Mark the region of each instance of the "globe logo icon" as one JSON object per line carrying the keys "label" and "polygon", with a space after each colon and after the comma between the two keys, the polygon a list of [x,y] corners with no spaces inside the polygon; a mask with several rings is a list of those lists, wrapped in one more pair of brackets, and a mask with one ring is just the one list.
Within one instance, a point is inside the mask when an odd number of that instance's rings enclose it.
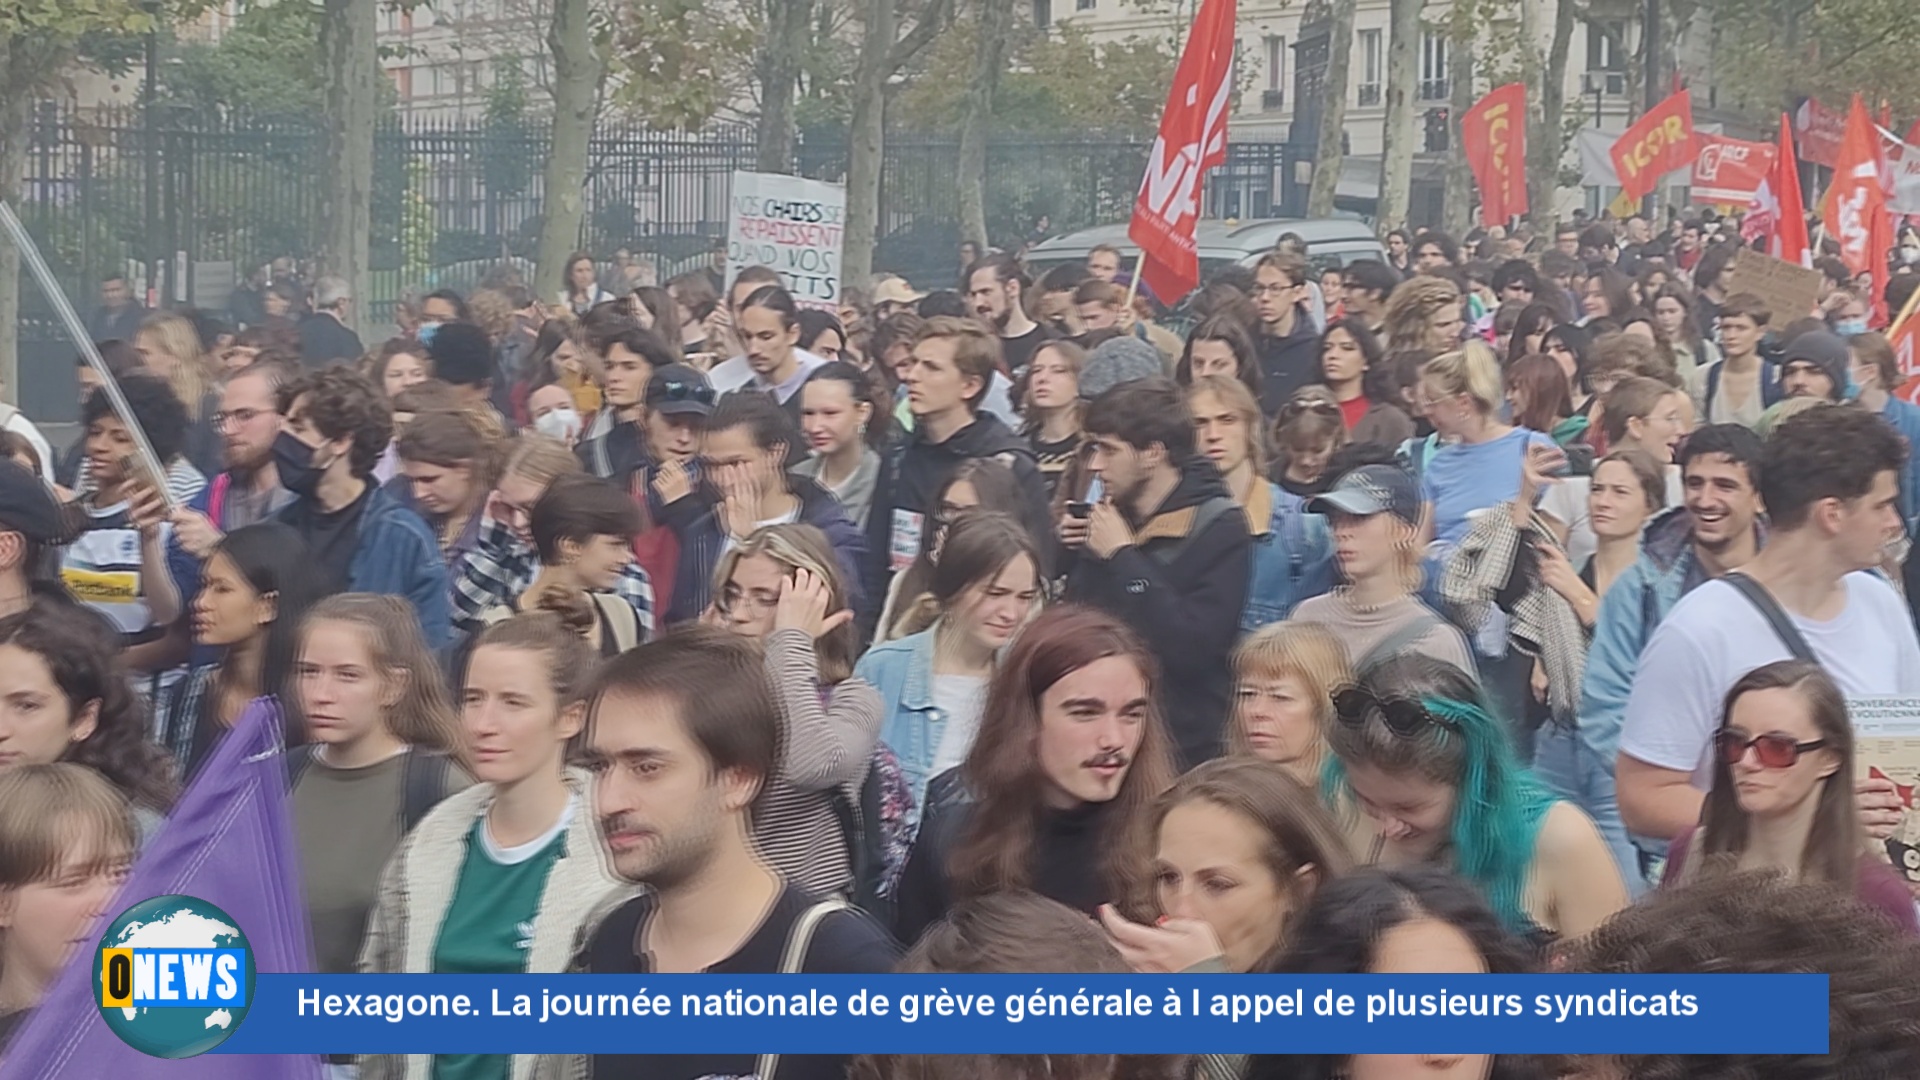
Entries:
{"label": "globe logo icon", "polygon": [[250,946],[238,923],[217,906],[191,896],[169,895],[148,899],[126,910],[108,926],[99,943],[93,974],[95,996],[109,1029],[131,1047],[154,1057],[174,1059],[192,1057],[215,1049],[235,1031],[244,1018],[254,990],[256,974]]}

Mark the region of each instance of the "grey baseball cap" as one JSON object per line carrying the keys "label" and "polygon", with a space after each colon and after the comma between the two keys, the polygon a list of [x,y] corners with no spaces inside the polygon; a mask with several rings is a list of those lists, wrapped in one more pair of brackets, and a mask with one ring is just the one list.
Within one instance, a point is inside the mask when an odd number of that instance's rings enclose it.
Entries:
{"label": "grey baseball cap", "polygon": [[1337,512],[1361,516],[1391,513],[1409,523],[1417,523],[1421,513],[1421,498],[1410,474],[1394,465],[1377,464],[1360,467],[1346,474],[1327,492],[1309,501],[1308,512],[1324,514]]}

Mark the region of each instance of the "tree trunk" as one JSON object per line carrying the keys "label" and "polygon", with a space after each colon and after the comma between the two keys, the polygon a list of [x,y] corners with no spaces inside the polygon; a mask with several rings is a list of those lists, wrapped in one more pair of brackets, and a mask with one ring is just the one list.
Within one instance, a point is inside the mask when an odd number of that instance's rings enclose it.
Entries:
{"label": "tree trunk", "polygon": [[1387,58],[1386,108],[1381,187],[1378,212],[1378,226],[1383,232],[1405,226],[1409,214],[1411,195],[1411,172],[1417,137],[1414,120],[1415,93],[1418,76],[1418,49],[1424,0],[1390,0],[1390,37]]}
{"label": "tree trunk", "polygon": [[1529,205],[1536,230],[1550,229],[1556,216],[1556,200],[1561,162],[1565,152],[1565,81],[1572,34],[1576,19],[1575,0],[1557,0],[1552,38],[1544,71],[1535,89],[1538,96],[1538,125],[1529,138],[1528,160]]}
{"label": "tree trunk", "polygon": [[325,184],[321,208],[321,264],[323,272],[344,279],[357,303],[350,308],[356,323],[364,323],[367,296],[374,137],[378,106],[377,81],[380,77],[376,41],[379,0],[323,0],[320,45],[327,78],[327,126],[323,172]]}
{"label": "tree trunk", "polygon": [[988,236],[985,215],[986,146],[996,85],[1005,64],[1013,14],[1013,0],[982,0],[980,7],[979,36],[968,85],[958,152],[961,241],[972,241],[980,252],[988,251]]}
{"label": "tree trunk", "polygon": [[1472,225],[1475,181],[1468,163],[1462,136],[1464,118],[1475,102],[1476,11],[1468,0],[1456,0],[1449,24],[1448,57],[1450,85],[1448,149],[1443,204],[1443,227],[1455,237],[1463,236]]}
{"label": "tree trunk", "polygon": [[870,0],[866,3],[860,50],[853,78],[847,173],[847,217],[842,256],[842,285],[863,288],[873,272],[872,262],[877,235],[881,174],[884,157],[886,79],[892,73],[889,58],[893,51],[897,20],[893,0]]}
{"label": "tree trunk", "polygon": [[1328,217],[1333,213],[1344,157],[1345,115],[1350,88],[1351,53],[1354,45],[1354,23],[1357,0],[1334,0],[1320,125],[1317,137],[1316,160],[1308,195],[1307,212],[1309,217]]}
{"label": "tree trunk", "polygon": [[756,170],[765,173],[791,174],[795,171],[795,127],[794,108],[803,52],[810,40],[811,0],[768,0],[766,36],[756,64],[761,93],[761,107],[757,131]]}
{"label": "tree trunk", "polygon": [[[0,232],[0,396],[18,405],[21,391],[18,376],[18,363],[21,268],[19,253],[9,238]],[[31,101],[29,94],[9,94],[0,103],[0,197],[18,208],[25,170]],[[0,86],[7,85],[4,74],[6,46],[0,44]]]}
{"label": "tree trunk", "polygon": [[555,0],[547,40],[554,67],[551,143],[543,174],[544,212],[536,249],[537,290],[546,298],[566,292],[566,258],[579,245],[584,215],[584,185],[600,75],[600,63],[593,44],[590,0]]}

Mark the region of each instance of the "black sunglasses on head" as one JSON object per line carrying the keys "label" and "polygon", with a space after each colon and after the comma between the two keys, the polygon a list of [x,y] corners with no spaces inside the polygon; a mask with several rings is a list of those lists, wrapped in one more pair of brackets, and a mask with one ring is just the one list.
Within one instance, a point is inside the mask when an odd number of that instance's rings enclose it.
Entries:
{"label": "black sunglasses on head", "polygon": [[709,406],[714,404],[716,397],[712,387],[699,384],[670,380],[658,385],[649,396],[656,401],[690,401]]}
{"label": "black sunglasses on head", "polygon": [[1353,727],[1361,727],[1372,714],[1377,712],[1391,732],[1400,737],[1412,737],[1431,724],[1457,732],[1457,725],[1450,721],[1433,715],[1420,702],[1401,698],[1380,698],[1359,687],[1349,687],[1336,692],[1333,697],[1336,715],[1343,724]]}

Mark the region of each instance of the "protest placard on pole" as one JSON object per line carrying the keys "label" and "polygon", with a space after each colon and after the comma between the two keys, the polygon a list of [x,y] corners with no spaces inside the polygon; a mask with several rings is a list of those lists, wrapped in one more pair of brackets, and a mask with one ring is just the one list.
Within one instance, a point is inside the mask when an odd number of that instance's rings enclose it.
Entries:
{"label": "protest placard on pole", "polygon": [[1783,325],[1811,314],[1821,299],[1822,273],[1743,247],[1737,251],[1731,265],[1732,271],[1728,294],[1750,293],[1760,297],[1772,311],[1775,325]]}
{"label": "protest placard on pole", "polygon": [[786,175],[735,171],[732,176],[727,257],[727,283],[729,288],[744,267],[760,265],[777,271],[798,305],[837,311],[842,285],[840,275],[846,200],[843,186]]}

